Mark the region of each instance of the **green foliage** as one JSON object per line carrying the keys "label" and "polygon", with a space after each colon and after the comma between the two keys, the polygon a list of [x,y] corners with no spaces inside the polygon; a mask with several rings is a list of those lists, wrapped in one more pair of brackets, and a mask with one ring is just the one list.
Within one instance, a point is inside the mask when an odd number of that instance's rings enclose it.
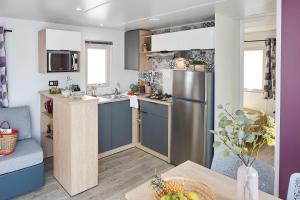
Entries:
{"label": "green foliage", "polygon": [[265,118],[258,118],[254,120],[248,118],[247,115],[254,115],[251,113],[246,113],[241,110],[237,110],[234,112],[228,112],[228,103],[226,106],[218,105],[218,109],[222,110],[219,116],[218,129],[210,131],[213,134],[219,138],[214,143],[214,148],[225,146],[222,154],[226,157],[232,153],[238,156],[243,162],[247,166],[251,166],[258,156],[259,150],[264,144],[268,144],[275,140],[275,122],[270,118],[264,115]]}
{"label": "green foliage", "polygon": [[193,60],[192,60],[190,64],[195,65],[206,65],[207,63],[203,61]]}
{"label": "green foliage", "polygon": [[160,176],[156,175],[152,178],[151,183],[152,187],[155,188],[164,189],[165,187],[165,181],[163,180],[162,179]]}

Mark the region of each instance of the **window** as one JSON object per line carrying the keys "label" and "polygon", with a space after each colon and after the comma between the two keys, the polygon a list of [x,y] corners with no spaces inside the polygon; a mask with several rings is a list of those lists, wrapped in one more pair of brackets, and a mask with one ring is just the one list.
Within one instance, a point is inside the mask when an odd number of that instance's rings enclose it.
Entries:
{"label": "window", "polygon": [[244,88],[247,90],[253,90],[262,91],[263,89],[263,82],[264,62],[264,51],[262,50],[247,50],[245,51],[244,52]]}
{"label": "window", "polygon": [[111,49],[112,45],[100,44],[86,44],[86,49],[87,69],[87,85],[94,85],[109,86],[109,82],[111,59]]}

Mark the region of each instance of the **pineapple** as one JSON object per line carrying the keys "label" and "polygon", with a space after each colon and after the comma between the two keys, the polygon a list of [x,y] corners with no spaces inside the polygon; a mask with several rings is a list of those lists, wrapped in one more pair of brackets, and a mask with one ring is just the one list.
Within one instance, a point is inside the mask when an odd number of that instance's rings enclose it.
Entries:
{"label": "pineapple", "polygon": [[164,190],[163,189],[164,194],[173,194],[182,193],[183,191],[183,189],[181,185],[177,183],[173,182],[166,182]]}

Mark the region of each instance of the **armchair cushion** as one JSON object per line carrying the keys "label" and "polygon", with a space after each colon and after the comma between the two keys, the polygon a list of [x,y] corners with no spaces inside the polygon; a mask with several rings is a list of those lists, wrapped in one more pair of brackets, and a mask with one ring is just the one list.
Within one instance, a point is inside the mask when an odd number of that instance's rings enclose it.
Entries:
{"label": "armchair cushion", "polygon": [[31,126],[31,122],[30,111],[28,106],[21,106],[23,107],[4,108],[0,108],[0,122],[4,121],[8,121],[9,122],[11,127],[15,129],[18,129],[19,133],[18,141],[19,140],[21,140],[31,138],[31,130],[32,132]]}
{"label": "armchair cushion", "polygon": [[31,139],[25,139],[27,140],[18,141],[17,144],[16,148],[15,153],[5,156],[1,156],[0,159],[0,175],[6,174],[7,173],[12,172],[29,167],[39,164],[43,162],[43,152],[40,146],[35,140]]}

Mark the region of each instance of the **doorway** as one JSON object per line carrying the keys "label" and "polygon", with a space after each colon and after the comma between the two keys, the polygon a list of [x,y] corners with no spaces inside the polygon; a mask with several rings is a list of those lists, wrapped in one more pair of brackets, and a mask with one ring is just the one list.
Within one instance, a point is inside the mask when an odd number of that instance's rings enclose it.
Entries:
{"label": "doorway", "polygon": [[275,96],[276,84],[275,72],[274,72],[276,64],[276,21],[275,17],[270,16],[246,21],[244,25],[244,38],[243,61],[244,67],[243,86],[243,107],[246,112],[254,113],[254,120],[264,121],[266,124],[264,133],[269,135],[265,145],[260,150],[259,159],[274,167],[275,163],[276,127],[275,121],[276,107],[276,100]]}

